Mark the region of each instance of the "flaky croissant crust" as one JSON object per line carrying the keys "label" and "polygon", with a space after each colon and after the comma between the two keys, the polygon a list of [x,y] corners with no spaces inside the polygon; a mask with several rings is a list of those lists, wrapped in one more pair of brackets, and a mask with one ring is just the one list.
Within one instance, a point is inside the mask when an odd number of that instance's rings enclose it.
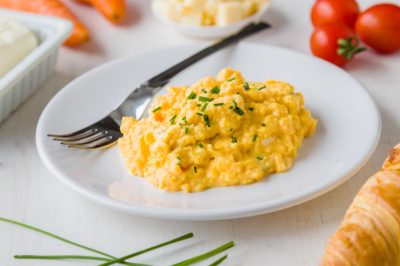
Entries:
{"label": "flaky croissant crust", "polygon": [[344,219],[336,232],[330,239],[328,243],[321,262],[321,266],[371,266],[379,266],[400,265],[400,144],[392,149],[381,170],[370,178],[366,182],[357,194],[345,215]]}

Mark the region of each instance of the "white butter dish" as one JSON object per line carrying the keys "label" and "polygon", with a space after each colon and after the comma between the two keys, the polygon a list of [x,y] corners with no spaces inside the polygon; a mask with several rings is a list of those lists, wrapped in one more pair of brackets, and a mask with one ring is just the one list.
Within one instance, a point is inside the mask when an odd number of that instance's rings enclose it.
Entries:
{"label": "white butter dish", "polygon": [[22,12],[17,12],[6,9],[0,9],[0,14],[9,17],[18,21],[31,30],[35,34],[38,39],[39,43],[38,47],[29,54],[17,65],[4,76],[0,80],[0,123],[3,121],[16,109],[53,74],[58,52],[60,46],[69,35],[72,29],[72,24],[68,21],[56,18],[43,16]]}

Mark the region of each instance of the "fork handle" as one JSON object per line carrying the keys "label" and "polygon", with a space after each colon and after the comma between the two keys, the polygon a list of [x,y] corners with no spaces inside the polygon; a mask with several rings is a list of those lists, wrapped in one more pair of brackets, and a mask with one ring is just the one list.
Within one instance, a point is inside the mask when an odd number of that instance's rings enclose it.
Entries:
{"label": "fork handle", "polygon": [[198,52],[186,59],[148,80],[145,84],[156,87],[161,87],[168,83],[170,79],[176,75],[183,70],[205,57],[221,49],[242,39],[255,33],[270,27],[268,23],[261,22],[257,23],[252,23],[248,25],[241,30],[237,33],[226,38]]}

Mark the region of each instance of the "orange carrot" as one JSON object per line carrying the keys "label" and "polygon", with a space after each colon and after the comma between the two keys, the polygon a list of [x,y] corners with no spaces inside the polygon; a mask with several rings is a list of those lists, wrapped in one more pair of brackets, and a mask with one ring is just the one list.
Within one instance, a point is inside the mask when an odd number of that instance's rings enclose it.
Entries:
{"label": "orange carrot", "polygon": [[65,42],[66,45],[75,46],[85,42],[89,40],[89,33],[87,29],[81,23],[71,11],[59,0],[0,0],[0,7],[19,10],[22,11],[52,16],[70,20],[74,24],[74,28],[72,33],[69,37]]}
{"label": "orange carrot", "polygon": [[124,19],[126,11],[126,7],[125,0],[76,0],[79,2],[92,5],[105,17],[109,20],[114,23],[118,23],[122,21]]}

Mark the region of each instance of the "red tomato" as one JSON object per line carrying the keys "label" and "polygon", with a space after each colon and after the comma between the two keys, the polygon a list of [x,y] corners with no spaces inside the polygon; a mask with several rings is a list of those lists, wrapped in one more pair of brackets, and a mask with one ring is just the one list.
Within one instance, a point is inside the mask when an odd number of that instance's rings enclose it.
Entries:
{"label": "red tomato", "polygon": [[400,7],[393,4],[379,4],[369,8],[360,15],[356,23],[356,31],[361,40],[376,51],[380,53],[391,53],[400,49]]}
{"label": "red tomato", "polygon": [[365,49],[358,46],[358,40],[353,29],[342,23],[335,23],[333,24],[329,24],[319,28],[315,29],[311,36],[310,41],[310,45],[312,53],[316,56],[326,60],[330,62],[339,66],[345,65],[348,61],[352,59],[354,55],[364,50]]}
{"label": "red tomato", "polygon": [[359,6],[355,0],[317,0],[313,6],[311,12],[311,19],[314,27],[319,27],[323,26],[327,24],[340,22],[344,23],[353,28],[359,13]]}

